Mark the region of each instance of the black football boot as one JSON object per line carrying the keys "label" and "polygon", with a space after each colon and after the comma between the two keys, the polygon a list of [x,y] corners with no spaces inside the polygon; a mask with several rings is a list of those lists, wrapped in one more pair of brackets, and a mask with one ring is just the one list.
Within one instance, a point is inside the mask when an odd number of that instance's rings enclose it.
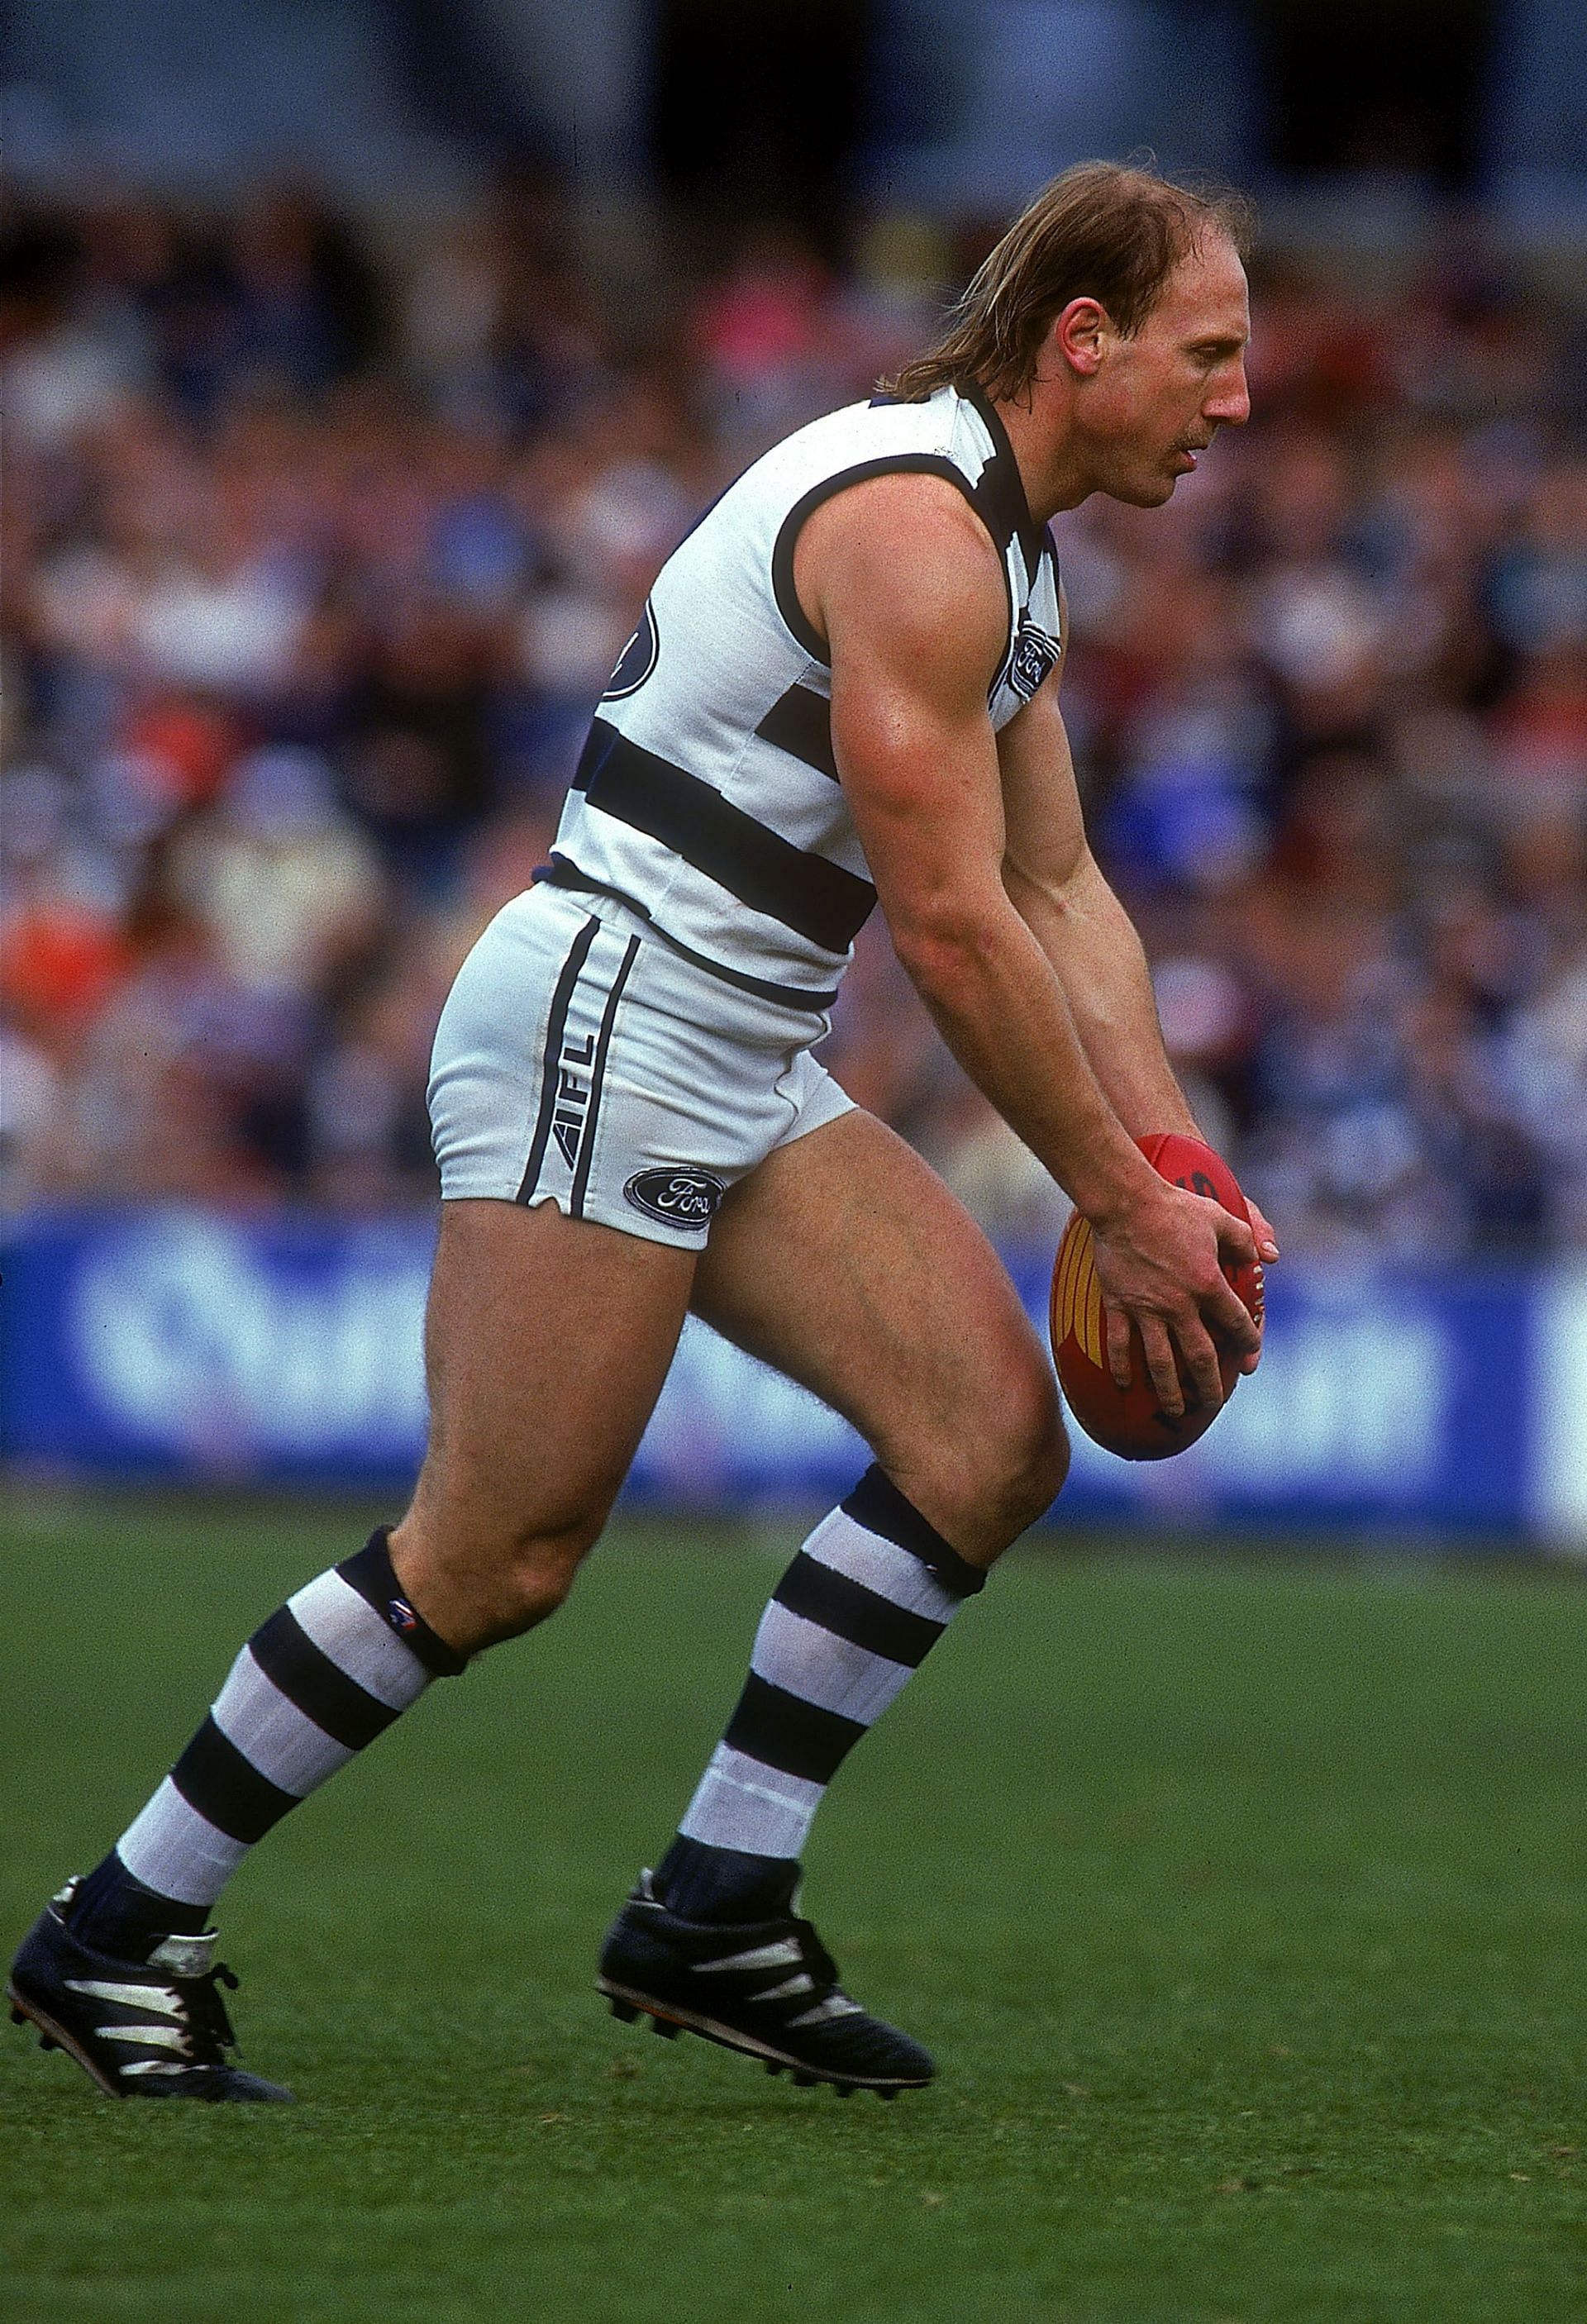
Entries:
{"label": "black football boot", "polygon": [[697,1922],[683,1918],[661,1902],[649,1871],[643,1874],[605,1939],[596,1986],[618,2017],[631,2021],[647,2013],[657,2033],[672,2037],[686,2030],[763,2061],[769,2073],[789,2071],[798,2087],[827,2083],[845,2096],[856,2089],[872,2089],[885,2100],[930,2083],[936,2069],[928,2053],[905,2034],[872,2016],[841,1989],[838,1970],[808,1922],[789,1913],[755,1923]]}
{"label": "black football boot", "polygon": [[225,1965],[215,1960],[217,1932],[166,1935],[139,1961],[95,1952],[73,1936],[70,1924],[79,1881],[73,1879],[51,1902],[24,1940],[14,1961],[6,1989],[14,2023],[35,2026],[43,2050],[58,2048],[74,2060],[103,2092],[111,2097],[182,2098],[211,2101],[290,2101],[291,2091],[227,2063],[225,2052],[236,2043],[218,1987],[235,1987],[238,1980]]}

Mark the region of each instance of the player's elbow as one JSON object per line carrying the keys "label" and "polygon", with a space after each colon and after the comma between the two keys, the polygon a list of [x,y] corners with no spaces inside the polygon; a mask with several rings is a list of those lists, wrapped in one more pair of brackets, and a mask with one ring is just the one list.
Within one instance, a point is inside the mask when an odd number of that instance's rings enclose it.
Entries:
{"label": "player's elbow", "polygon": [[1084,920],[1093,908],[1102,876],[1087,847],[1083,844],[1077,849],[1053,850],[1042,854],[1008,853],[1001,867],[1002,885],[1015,908],[1028,920],[1037,913],[1049,919]]}
{"label": "player's elbow", "polygon": [[982,982],[996,949],[998,939],[997,916],[978,899],[945,895],[913,903],[909,908],[889,912],[889,923],[895,950],[907,974],[927,999],[947,1006]]}

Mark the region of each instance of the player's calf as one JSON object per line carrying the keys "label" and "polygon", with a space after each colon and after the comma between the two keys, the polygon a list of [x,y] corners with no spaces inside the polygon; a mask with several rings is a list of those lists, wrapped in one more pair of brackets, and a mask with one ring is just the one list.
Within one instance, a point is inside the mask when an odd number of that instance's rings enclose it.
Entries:
{"label": "player's calf", "polygon": [[805,1838],[826,1787],[851,1750],[903,1687],[964,1601],[984,1587],[985,1573],[944,1538],[878,1464],[813,1532],[780,1582],[758,1629],[744,1691],[656,1875],[646,1874],[609,1934],[598,1984],[622,2015],[647,2011],[663,2030],[679,2025],[791,2070],[797,2078],[890,2093],[930,2080],[931,2060],[907,2036],[867,2015],[842,1991],[835,1967],[791,1904]]}

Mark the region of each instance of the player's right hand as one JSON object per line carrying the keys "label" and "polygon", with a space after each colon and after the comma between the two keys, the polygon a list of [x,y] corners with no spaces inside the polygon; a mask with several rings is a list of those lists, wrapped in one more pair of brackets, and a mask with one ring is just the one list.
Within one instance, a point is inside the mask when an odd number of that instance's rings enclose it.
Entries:
{"label": "player's right hand", "polygon": [[1261,1331],[1223,1274],[1222,1259],[1255,1266],[1259,1256],[1252,1230],[1214,1200],[1157,1179],[1140,1187],[1120,1209],[1093,1221],[1095,1264],[1103,1292],[1109,1367],[1117,1386],[1126,1388],[1131,1379],[1131,1323],[1139,1332],[1149,1373],[1161,1409],[1176,1418],[1185,1411],[1186,1396],[1217,1408],[1224,1400],[1216,1339],[1241,1360],[1260,1355]]}

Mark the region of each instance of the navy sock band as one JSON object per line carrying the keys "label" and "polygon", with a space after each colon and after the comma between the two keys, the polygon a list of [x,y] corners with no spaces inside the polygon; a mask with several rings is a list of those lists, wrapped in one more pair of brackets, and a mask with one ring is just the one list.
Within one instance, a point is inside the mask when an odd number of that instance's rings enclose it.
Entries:
{"label": "navy sock band", "polygon": [[468,1657],[457,1652],[436,1633],[412,1606],[396,1577],[389,1554],[389,1527],[378,1527],[360,1552],[340,1563],[335,1570],[364,1600],[434,1677],[457,1676],[466,1669]]}
{"label": "navy sock band", "polygon": [[193,1905],[164,1896],[134,1877],[114,1849],[82,1881],[69,1914],[73,1935],[97,1952],[129,1960],[143,1960],[157,1945],[172,1933],[198,1933],[208,1925],[209,1907]]}
{"label": "navy sock band", "polygon": [[872,1465],[840,1508],[858,1524],[917,1557],[945,1591],[963,1599],[983,1590],[987,1573],[966,1560],[946,1541],[890,1480],[878,1464]]}
{"label": "navy sock band", "polygon": [[658,1894],[669,1909],[689,1920],[746,1923],[772,1919],[789,1911],[800,1868],[797,1860],[777,1858],[712,1845],[677,1836],[653,1875]]}

